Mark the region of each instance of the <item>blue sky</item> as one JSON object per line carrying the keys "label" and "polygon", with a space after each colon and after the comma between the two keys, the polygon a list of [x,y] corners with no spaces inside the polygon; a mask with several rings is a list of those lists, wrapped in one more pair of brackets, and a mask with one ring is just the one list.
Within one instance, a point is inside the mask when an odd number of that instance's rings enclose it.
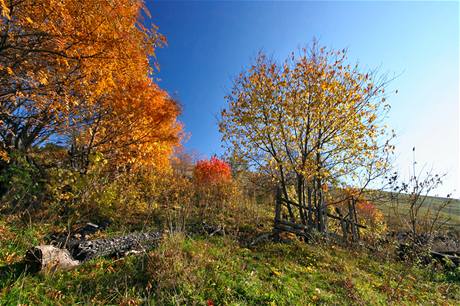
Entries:
{"label": "blue sky", "polygon": [[200,1],[196,2],[152,1],[148,3],[153,21],[168,40],[168,46],[157,51],[160,67],[159,84],[184,105],[181,119],[191,136],[185,146],[190,149],[194,149],[206,156],[222,153],[216,117],[225,105],[224,97],[230,88],[232,78],[251,62],[260,49],[278,59],[284,59],[288,53],[306,45],[314,37],[318,38],[321,44],[337,49],[348,48],[351,63],[358,61],[363,68],[379,68],[380,72],[398,76],[391,84],[390,89],[398,89],[398,93],[388,99],[392,107],[387,122],[397,132],[396,149],[396,166],[402,173],[407,174],[412,157],[412,147],[416,146],[416,158],[420,167],[432,168],[441,173],[448,172],[444,187],[439,190],[441,195],[456,189],[455,196],[460,196],[459,172],[459,2],[298,2],[234,2]]}

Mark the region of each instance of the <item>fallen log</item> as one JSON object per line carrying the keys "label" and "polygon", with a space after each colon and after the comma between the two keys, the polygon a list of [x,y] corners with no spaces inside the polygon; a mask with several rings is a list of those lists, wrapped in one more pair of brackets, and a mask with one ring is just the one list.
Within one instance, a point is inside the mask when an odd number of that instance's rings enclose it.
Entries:
{"label": "fallen log", "polygon": [[312,228],[305,225],[301,224],[297,224],[289,221],[284,220],[280,220],[279,219],[278,224],[280,224],[300,230],[308,231],[312,230],[310,229]]}
{"label": "fallen log", "polygon": [[276,224],[274,228],[274,231],[277,232],[289,232],[299,236],[301,236],[308,239],[309,237],[309,235],[303,230],[296,228],[283,224]]}
{"label": "fallen log", "polygon": [[50,234],[45,237],[45,241],[49,244],[55,246],[59,248],[65,248],[70,249],[73,245],[77,244],[83,240],[89,240],[92,235],[102,230],[105,230],[109,223],[110,222],[105,221],[99,225],[92,223],[87,223],[83,226],[77,228],[77,229],[66,232],[55,232]]}
{"label": "fallen log", "polygon": [[68,270],[80,264],[78,260],[73,259],[70,253],[67,249],[62,249],[55,247],[51,245],[41,245],[33,247],[26,252],[25,259],[26,266],[29,271],[34,273],[39,271],[48,272],[53,272],[57,270]]}
{"label": "fallen log", "polygon": [[143,251],[151,248],[156,245],[157,242],[161,240],[162,236],[161,232],[147,232],[145,233],[134,233],[124,236],[105,239],[91,240],[84,240],[71,246],[69,251],[74,259],[81,261],[85,261],[100,257],[117,257],[124,256],[127,252],[134,251]]}
{"label": "fallen log", "polygon": [[31,272],[36,272],[40,271],[47,272],[53,272],[59,270],[67,270],[79,265],[84,262],[93,259],[101,257],[121,257],[131,253],[138,253],[155,247],[162,237],[162,232],[143,232],[139,233],[133,233],[123,236],[104,239],[72,241],[72,243],[66,245],[66,248],[60,248],[50,245],[46,245],[34,246],[26,252],[25,261],[26,265]]}
{"label": "fallen log", "polygon": [[449,260],[451,261],[453,265],[458,266],[460,265],[460,257],[459,257],[455,255],[451,255],[446,253],[443,253],[432,251],[431,250],[430,254],[434,259],[443,260]]}

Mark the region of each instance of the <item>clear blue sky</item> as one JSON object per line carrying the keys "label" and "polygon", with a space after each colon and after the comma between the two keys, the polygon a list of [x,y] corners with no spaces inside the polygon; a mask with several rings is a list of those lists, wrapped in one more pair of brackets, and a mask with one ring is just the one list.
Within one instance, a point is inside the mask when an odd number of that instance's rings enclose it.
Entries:
{"label": "clear blue sky", "polygon": [[398,133],[396,167],[407,174],[412,157],[412,147],[416,145],[416,156],[420,166],[432,167],[439,172],[449,172],[444,187],[440,190],[441,194],[456,189],[455,196],[459,196],[459,6],[457,2],[241,2],[194,2],[152,1],[148,3],[153,21],[168,40],[168,46],[157,53],[161,69],[159,76],[161,86],[184,105],[181,119],[191,136],[186,144],[186,148],[195,149],[206,156],[222,153],[216,117],[225,105],[224,95],[229,91],[232,78],[251,62],[260,49],[282,60],[289,52],[306,45],[313,37],[317,37],[323,45],[339,49],[348,48],[351,62],[359,61],[364,68],[379,68],[381,72],[400,75],[390,86],[400,92],[389,99],[392,107],[387,123]]}

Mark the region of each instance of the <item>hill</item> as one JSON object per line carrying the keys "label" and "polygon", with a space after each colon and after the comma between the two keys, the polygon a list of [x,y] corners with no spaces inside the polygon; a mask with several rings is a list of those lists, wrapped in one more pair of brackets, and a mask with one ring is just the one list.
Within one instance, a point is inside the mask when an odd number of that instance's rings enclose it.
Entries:
{"label": "hill", "polygon": [[[45,236],[53,227],[48,224],[27,225],[4,218],[0,222],[0,293],[2,305],[28,304],[33,305],[77,304],[110,305],[175,305],[179,304],[220,305],[276,305],[337,304],[343,305],[432,304],[455,305],[460,298],[460,271],[441,272],[433,267],[419,267],[394,260],[390,252],[372,252],[362,249],[354,250],[326,243],[306,244],[295,239],[288,239],[283,243],[265,242],[249,248],[234,236],[213,236],[173,234],[168,236],[158,248],[140,255],[114,259],[99,259],[88,262],[73,270],[45,275],[41,274],[35,275],[22,272],[20,263],[23,253],[31,246],[43,242]],[[110,229],[104,235],[115,235],[121,233]]]}
{"label": "hill", "polygon": [[[427,214],[430,215],[429,211],[435,212],[447,202],[450,203],[445,207],[441,208],[440,213],[441,220],[446,223],[445,227],[456,231],[460,231],[460,199],[431,196],[426,196],[421,209],[420,210],[420,215],[423,216]],[[399,194],[399,203],[398,205],[389,200],[391,196],[391,192],[378,191],[374,191],[372,196],[379,209],[385,214],[387,220],[390,224],[399,216],[406,217],[409,211],[409,195],[405,194]]]}

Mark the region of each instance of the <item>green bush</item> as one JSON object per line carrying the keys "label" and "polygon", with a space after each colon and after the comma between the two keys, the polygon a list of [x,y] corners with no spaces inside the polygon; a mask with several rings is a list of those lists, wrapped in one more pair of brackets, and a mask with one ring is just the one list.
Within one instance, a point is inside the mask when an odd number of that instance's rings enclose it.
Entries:
{"label": "green bush", "polygon": [[17,153],[12,153],[9,157],[9,162],[4,164],[0,172],[0,191],[1,203],[8,208],[14,210],[23,209],[38,204],[43,196],[43,192],[44,182],[43,175],[36,165],[29,161],[24,154]]}

